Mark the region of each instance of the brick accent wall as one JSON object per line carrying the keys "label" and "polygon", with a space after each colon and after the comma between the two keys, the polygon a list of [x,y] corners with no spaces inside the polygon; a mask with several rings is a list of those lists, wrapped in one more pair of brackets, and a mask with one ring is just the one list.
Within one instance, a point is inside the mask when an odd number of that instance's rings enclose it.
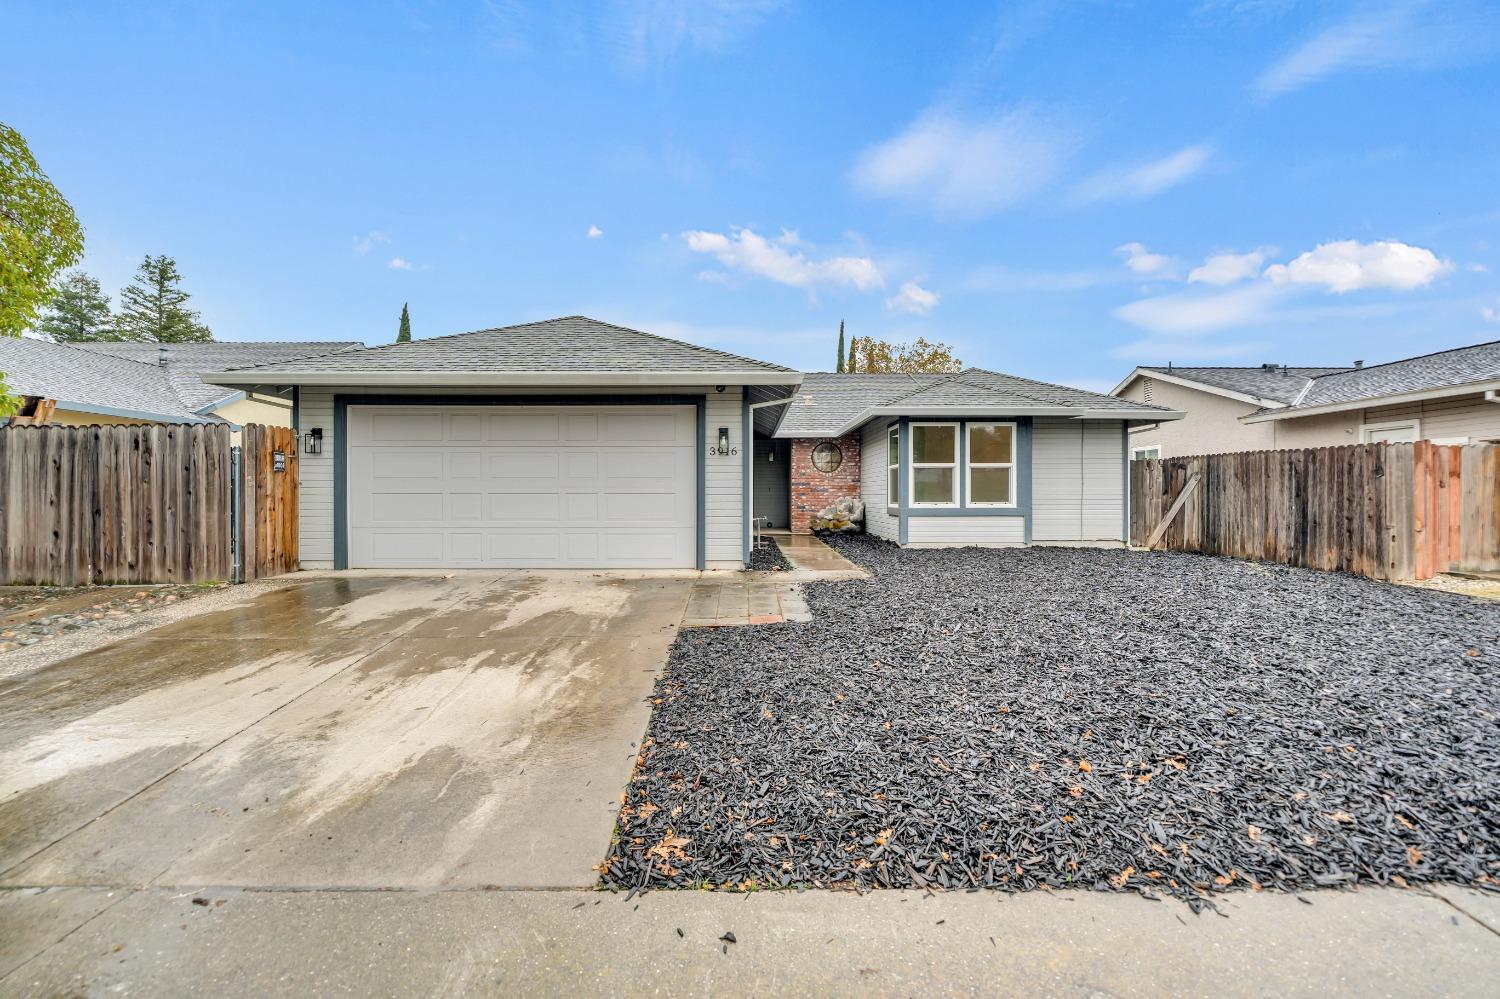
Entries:
{"label": "brick accent wall", "polygon": [[[862,436],[857,431],[840,438],[799,438],[792,441],[789,477],[791,532],[799,534],[810,534],[810,523],[819,511],[839,498],[860,496]],[[821,472],[812,464],[811,453],[814,447],[825,441],[831,441],[839,446],[843,456],[841,466],[832,473]]]}

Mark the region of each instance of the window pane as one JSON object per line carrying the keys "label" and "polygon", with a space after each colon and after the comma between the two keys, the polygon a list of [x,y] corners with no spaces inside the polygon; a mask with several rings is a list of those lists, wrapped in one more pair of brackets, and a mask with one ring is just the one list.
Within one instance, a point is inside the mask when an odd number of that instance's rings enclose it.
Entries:
{"label": "window pane", "polygon": [[950,468],[913,468],[913,477],[914,503],[954,503],[955,497],[953,488],[954,470]]}
{"label": "window pane", "polygon": [[898,505],[899,501],[898,492],[898,470],[894,468],[888,470],[888,504],[892,506]]}
{"label": "window pane", "polygon": [[899,453],[898,432],[893,430],[888,433],[888,465],[897,465],[899,462]]}
{"label": "window pane", "polygon": [[1011,499],[1010,491],[1011,485],[1011,469],[1007,468],[971,468],[969,503],[1009,503]]}
{"label": "window pane", "polygon": [[913,426],[913,461],[920,463],[950,463],[956,461],[956,428],[952,426]]}
{"label": "window pane", "polygon": [[1013,461],[1013,427],[1007,426],[970,425],[969,430],[969,462],[978,464],[995,463],[1009,463]]}

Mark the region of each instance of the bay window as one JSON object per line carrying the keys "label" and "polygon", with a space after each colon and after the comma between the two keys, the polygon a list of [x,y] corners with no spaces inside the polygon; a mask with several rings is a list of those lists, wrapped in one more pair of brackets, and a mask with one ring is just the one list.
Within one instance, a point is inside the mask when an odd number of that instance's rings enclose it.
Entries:
{"label": "bay window", "polygon": [[1016,423],[966,423],[967,445],[967,459],[966,464],[968,505],[974,507],[1013,507],[1016,503],[1016,482],[1015,465],[1016,443]]}
{"label": "bay window", "polygon": [[911,507],[948,507],[957,506],[959,436],[957,423],[911,423]]}

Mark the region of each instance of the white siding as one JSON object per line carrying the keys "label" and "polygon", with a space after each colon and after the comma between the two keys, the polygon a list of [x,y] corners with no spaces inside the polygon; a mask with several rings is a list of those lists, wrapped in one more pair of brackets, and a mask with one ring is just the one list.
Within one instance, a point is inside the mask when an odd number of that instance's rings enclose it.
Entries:
{"label": "white siding", "polygon": [[914,516],[908,518],[908,545],[1020,545],[1025,543],[1025,518],[1021,516],[977,516],[943,517]]}
{"label": "white siding", "polygon": [[1428,400],[1400,405],[1366,409],[1362,413],[1364,424],[1378,424],[1410,419],[1419,419],[1422,440],[1456,440],[1468,437],[1468,444],[1500,439],[1500,404],[1485,402],[1481,393],[1462,397]]}
{"label": "white siding", "polygon": [[[631,392],[580,386],[569,394],[592,395],[615,394],[652,394],[707,395],[703,445],[705,452],[705,561],[709,568],[740,568],[743,564],[743,482],[742,389],[731,386],[719,394],[711,387],[653,387]],[[300,396],[300,430],[321,426],[324,435],[322,455],[300,455],[300,559],[303,569],[330,569],[334,564],[333,466],[338,443],[334,440],[333,395],[374,394],[464,395],[463,389],[447,393],[428,387],[417,386],[403,389],[355,387],[303,387]],[[718,427],[728,427],[731,445],[741,452],[731,456],[707,455],[707,446],[716,443]],[[558,388],[512,393],[518,395],[557,395]]]}
{"label": "white siding", "polygon": [[1124,520],[1124,458],[1119,421],[1082,421],[1059,417],[1038,417],[1033,422],[1032,453],[1032,478],[1033,540],[1038,542],[1123,540]]}
{"label": "white siding", "polygon": [[[744,556],[744,492],[743,469],[745,449],[748,445],[742,434],[742,389],[732,385],[721,394],[708,389],[703,443],[706,457],[705,494],[705,562],[707,568],[742,568]],[[716,444],[719,427],[728,427],[730,444],[738,453],[731,455],[707,455],[706,446]]]}
{"label": "white siding", "polygon": [[888,428],[882,421],[872,421],[864,426],[862,433],[861,466],[861,497],[865,504],[866,527],[867,533],[892,541],[899,541],[899,518],[887,514]]}

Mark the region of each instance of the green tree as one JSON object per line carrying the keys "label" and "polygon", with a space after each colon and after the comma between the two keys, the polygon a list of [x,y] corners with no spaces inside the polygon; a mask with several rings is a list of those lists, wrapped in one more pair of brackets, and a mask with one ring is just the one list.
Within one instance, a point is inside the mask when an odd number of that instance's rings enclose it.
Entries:
{"label": "green tree", "polygon": [[962,362],[954,356],[950,346],[940,343],[931,343],[920,337],[912,343],[891,343],[866,337],[861,342],[864,372],[942,373],[962,371]]}
{"label": "green tree", "polygon": [[47,306],[36,326],[36,331],[57,342],[87,342],[116,339],[108,296],[101,292],[99,281],[82,271],[71,271],[57,285],[56,295]]}
{"label": "green tree", "polygon": [[131,284],[121,292],[121,310],[116,319],[117,339],[166,343],[187,342],[211,342],[213,338],[210,329],[199,321],[199,314],[186,306],[190,296],[180,288],[181,276],[173,259],[164,255],[154,256],[146,255]]}
{"label": "green tree", "polygon": [[840,321],[836,373],[843,373],[846,371],[845,360],[845,336],[844,321]]}
{"label": "green tree", "polygon": [[[18,336],[33,324],[39,311],[55,293],[53,282],[57,275],[82,258],[85,235],[72,208],[44,173],[20,133],[0,122],[0,335]],[[21,401],[7,391],[0,372],[0,415],[12,414]]]}
{"label": "green tree", "polygon": [[847,360],[844,369],[847,373],[856,373],[856,354],[859,337],[852,337],[849,343]]}
{"label": "green tree", "polygon": [[399,322],[398,331],[395,343],[409,343],[412,339],[412,333],[408,307],[407,303],[404,302]]}

